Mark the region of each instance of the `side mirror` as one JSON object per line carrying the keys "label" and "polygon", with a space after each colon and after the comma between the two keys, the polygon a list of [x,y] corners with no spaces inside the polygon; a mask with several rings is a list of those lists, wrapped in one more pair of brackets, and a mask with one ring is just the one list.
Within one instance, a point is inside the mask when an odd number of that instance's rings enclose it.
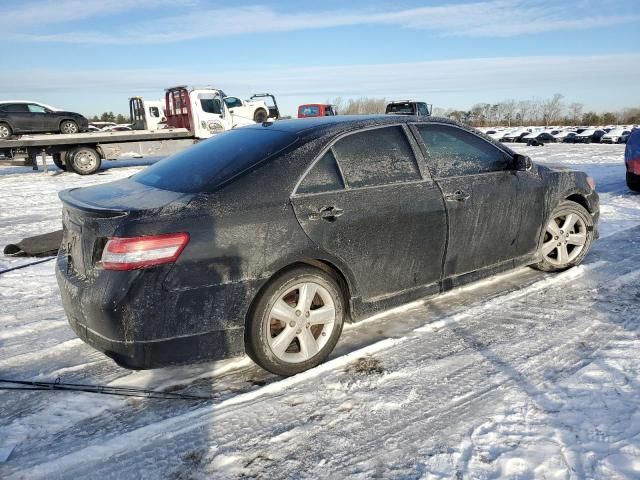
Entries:
{"label": "side mirror", "polygon": [[531,160],[528,156],[520,154],[515,154],[513,158],[514,166],[516,170],[521,171],[527,171],[531,170],[533,165]]}

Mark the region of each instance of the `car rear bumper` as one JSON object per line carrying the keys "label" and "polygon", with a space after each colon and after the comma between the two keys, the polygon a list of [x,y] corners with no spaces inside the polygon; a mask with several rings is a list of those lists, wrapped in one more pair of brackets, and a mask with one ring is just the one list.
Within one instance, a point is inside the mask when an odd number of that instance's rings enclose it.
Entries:
{"label": "car rear bumper", "polygon": [[[60,252],[56,264],[56,275],[64,309],[71,327],[82,340],[113,359],[121,366],[134,369],[156,368],[165,366],[226,358],[244,353],[244,315],[240,309],[246,299],[239,295],[234,284],[223,287],[209,287],[184,291],[166,291],[162,285],[166,273],[162,267],[144,270],[116,272],[104,272],[89,282],[69,273],[67,256]],[[237,303],[224,302],[228,298],[238,299]]]}
{"label": "car rear bumper", "polygon": [[149,369],[201,361],[221,359],[237,355],[244,349],[244,329],[240,328],[194,335],[148,341],[125,341],[108,338],[89,328],[74,316],[68,316],[69,324],[78,337],[91,346],[111,358],[120,366],[132,369]]}

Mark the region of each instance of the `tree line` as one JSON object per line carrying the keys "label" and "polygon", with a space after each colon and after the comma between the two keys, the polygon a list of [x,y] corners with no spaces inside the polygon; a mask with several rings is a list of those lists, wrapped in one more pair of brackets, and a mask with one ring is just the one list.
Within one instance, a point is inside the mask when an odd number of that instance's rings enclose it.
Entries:
{"label": "tree line", "polygon": [[[510,99],[495,103],[477,103],[468,110],[460,110],[440,108],[434,108],[433,115],[446,117],[475,126],[507,126],[554,125],[578,125],[591,126],[615,124],[640,124],[640,108],[628,108],[621,111],[599,113],[592,111],[585,111],[584,104],[577,102],[565,103],[563,95],[558,93],[547,99],[518,100]],[[386,98],[379,99],[366,97],[345,100],[340,97],[327,101],[327,103],[336,105],[339,113],[344,115],[363,114],[374,114],[385,113]]]}
{"label": "tree line", "polygon": [[125,124],[130,122],[129,117],[119,113],[117,115],[112,112],[103,112],[100,116],[94,115],[88,120],[91,122],[110,122],[118,124]]}

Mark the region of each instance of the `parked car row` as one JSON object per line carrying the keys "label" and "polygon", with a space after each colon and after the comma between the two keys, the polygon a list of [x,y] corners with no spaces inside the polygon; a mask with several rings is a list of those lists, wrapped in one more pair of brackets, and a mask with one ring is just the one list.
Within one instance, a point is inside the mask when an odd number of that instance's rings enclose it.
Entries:
{"label": "parked car row", "polygon": [[506,128],[479,128],[485,133],[494,139],[504,143],[526,143],[530,145],[538,145],[548,143],[625,143],[634,129],[640,128],[638,125],[630,125],[626,126],[611,126],[599,128],[595,127],[528,127]]}

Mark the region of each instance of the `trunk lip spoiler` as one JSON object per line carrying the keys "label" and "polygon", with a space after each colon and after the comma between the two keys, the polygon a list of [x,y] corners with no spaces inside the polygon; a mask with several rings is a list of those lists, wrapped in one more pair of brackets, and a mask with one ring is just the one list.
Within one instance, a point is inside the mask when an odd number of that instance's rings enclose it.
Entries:
{"label": "trunk lip spoiler", "polygon": [[58,196],[65,206],[77,209],[86,213],[92,213],[105,214],[111,217],[120,217],[129,215],[130,211],[123,209],[105,207],[81,201],[71,195],[72,192],[78,188],[73,188],[64,190],[58,193]]}

